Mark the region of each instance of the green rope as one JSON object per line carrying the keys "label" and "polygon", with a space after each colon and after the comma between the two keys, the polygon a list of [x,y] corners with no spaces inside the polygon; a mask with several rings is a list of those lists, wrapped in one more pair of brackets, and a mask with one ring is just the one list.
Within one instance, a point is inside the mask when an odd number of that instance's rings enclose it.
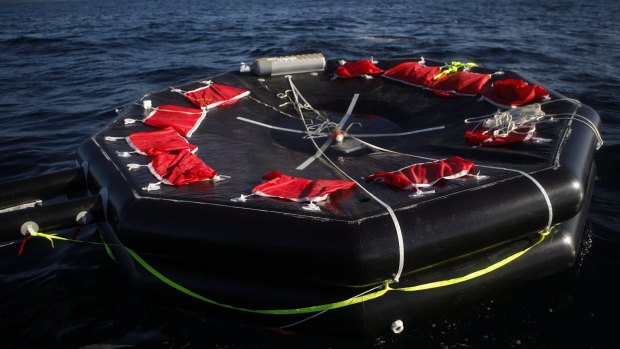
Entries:
{"label": "green rope", "polygon": [[30,233],[34,237],[43,237],[51,241],[53,248],[53,240],[57,240],[80,243],[84,243],[96,245],[103,245],[108,253],[116,260],[113,256],[110,246],[116,246],[124,248],[132,258],[153,276],[165,284],[189,296],[212,305],[228,309],[249,313],[273,315],[289,315],[313,313],[317,313],[350,306],[379,298],[391,291],[408,292],[414,292],[453,285],[474,279],[490,273],[514,261],[544,241],[547,236],[551,233],[551,228],[541,231],[539,239],[534,243],[523,250],[513,254],[487,267],[460,277],[407,287],[397,288],[390,287],[390,280],[384,280],[382,288],[376,291],[371,291],[379,287],[372,288],[367,293],[355,296],[344,300],[331,303],[305,307],[286,309],[253,309],[240,307],[218,302],[197,293],[187,288],[168,278],[148,263],[137,253],[131,249],[121,244],[111,245],[103,243],[75,240],[44,233]]}

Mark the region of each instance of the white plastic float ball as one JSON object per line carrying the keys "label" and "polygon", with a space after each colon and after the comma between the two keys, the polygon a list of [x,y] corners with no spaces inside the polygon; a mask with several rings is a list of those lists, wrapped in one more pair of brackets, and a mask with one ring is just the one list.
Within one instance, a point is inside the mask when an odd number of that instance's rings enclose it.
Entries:
{"label": "white plastic float ball", "polygon": [[395,320],[391,325],[390,327],[391,331],[395,334],[400,334],[404,329],[404,325],[403,321],[399,320]]}

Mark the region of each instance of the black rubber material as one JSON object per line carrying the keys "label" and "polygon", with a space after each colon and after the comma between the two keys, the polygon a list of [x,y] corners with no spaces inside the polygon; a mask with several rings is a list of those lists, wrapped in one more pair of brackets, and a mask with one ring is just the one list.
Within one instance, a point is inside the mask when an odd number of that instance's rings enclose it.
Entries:
{"label": "black rubber material", "polygon": [[12,182],[0,184],[0,209],[38,200],[44,200],[64,194],[78,191],[86,189],[86,182],[82,168],[77,167],[75,168],[63,170],[56,172]]}
{"label": "black rubber material", "polygon": [[[88,196],[81,198],[63,201],[59,203],[49,204],[2,213],[0,215],[0,241],[12,241],[25,237],[22,233],[22,226],[28,222],[33,222],[37,224],[39,228],[37,232],[47,232],[54,231],[87,223],[91,223],[99,221],[103,218],[103,213],[100,196]],[[86,222],[78,222],[78,213],[87,211],[88,215]]]}
{"label": "black rubber material", "polygon": [[[284,102],[275,95],[290,88],[286,77],[266,77],[260,82],[255,76],[230,72],[212,78],[215,82],[251,90],[251,96],[233,105],[212,109],[189,141],[199,147],[197,155],[218,172],[233,178],[216,184],[204,182],[150,192],[141,189],[157,181],[146,169],[129,171],[128,163],[148,164],[149,158],[141,156],[119,157],[116,152],[130,150],[123,141],[109,142],[105,136],[119,137],[155,129],[141,124],[125,125],[123,118],[142,119],[144,112],[139,104],[128,106],[119,118],[79,147],[78,159],[88,162],[92,189],[106,188],[109,193],[108,221],[101,225],[105,240],[132,248],[175,281],[227,303],[256,308],[281,308],[305,306],[346,299],[373,285],[391,278],[398,268],[399,254],[394,224],[384,208],[359,190],[334,194],[319,212],[302,211],[299,203],[253,196],[244,203],[230,201],[260,183],[263,175],[272,170],[307,178],[344,179],[341,173],[320,159],[301,172],[294,169],[317,150],[299,134],[274,130],[237,120],[238,116],[275,126],[303,130],[303,125],[290,106],[278,107]],[[354,93],[361,94],[350,120],[364,127],[353,126],[350,133],[394,133],[445,125],[443,130],[401,137],[366,139],[373,144],[399,152],[437,159],[458,155],[474,162],[485,180],[445,181],[435,186],[435,195],[409,198],[406,192],[375,183],[361,183],[393,208],[403,231],[404,261],[403,284],[449,277],[453,272],[480,268],[503,255],[525,248],[548,223],[549,212],[544,196],[534,182],[516,171],[526,172],[545,188],[553,209],[553,224],[560,224],[551,238],[512,266],[464,285],[410,294],[392,293],[378,301],[321,315],[318,327],[335,327],[348,318],[356,332],[376,333],[396,316],[407,317],[401,306],[423,312],[479,289],[498,289],[503,285],[545,275],[569,267],[574,260],[589,202],[596,137],[584,123],[562,120],[537,126],[537,136],[551,141],[538,144],[520,144],[498,148],[476,147],[464,142],[465,118],[494,113],[498,108],[472,97],[441,98],[429,91],[380,78],[332,81],[329,73],[336,65],[331,60],[327,71],[317,74],[294,74],[291,80],[313,106],[337,123],[347,109]],[[379,170],[394,170],[424,160],[366,149],[347,154],[329,147],[326,155],[355,180]],[[588,106],[561,101],[543,106],[546,114],[582,115],[599,128],[601,118]],[[132,261],[123,248],[115,247],[115,255],[139,283],[150,284],[154,280]],[[180,94],[165,90],[148,96],[154,106],[166,104],[189,106]],[[407,60],[381,60],[379,66],[385,69]],[[505,71],[503,77],[526,78],[516,72]],[[186,91],[198,87],[201,83],[190,83],[180,87]],[[551,91],[552,100],[565,98]],[[479,72],[491,73],[495,70],[479,68]],[[572,249],[568,249],[564,240],[572,242]]]}

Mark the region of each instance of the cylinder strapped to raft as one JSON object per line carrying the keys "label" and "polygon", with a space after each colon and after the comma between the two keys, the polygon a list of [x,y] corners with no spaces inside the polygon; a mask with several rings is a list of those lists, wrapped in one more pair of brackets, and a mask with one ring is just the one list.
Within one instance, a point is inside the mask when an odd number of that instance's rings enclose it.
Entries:
{"label": "cylinder strapped to raft", "polygon": [[27,235],[29,224],[35,231],[53,231],[62,229],[96,222],[103,219],[103,212],[99,196],[89,196],[87,197],[70,200],[59,203],[39,206],[0,213],[0,241],[11,241],[20,239]]}
{"label": "cylinder strapped to raft", "polygon": [[0,242],[17,240],[29,235],[31,230],[47,232],[96,222],[103,219],[103,204],[99,195],[92,195],[88,192],[84,166],[60,171],[17,181],[0,184],[0,228]]}
{"label": "cylinder strapped to raft", "polygon": [[0,184],[0,210],[30,202],[35,202],[39,200],[45,200],[63,194],[86,190],[86,179],[82,167],[74,167],[76,168],[67,169],[47,174],[6,183]]}
{"label": "cylinder strapped to raft", "polygon": [[272,76],[290,74],[321,71],[325,69],[326,63],[325,57],[319,53],[312,54],[305,54],[286,56],[263,58],[258,59],[251,63],[252,64],[241,63],[240,72],[252,72],[253,74],[261,76],[268,75]]}
{"label": "cylinder strapped to raft", "polygon": [[[405,324],[461,299],[510,286],[565,269],[574,262],[592,190],[594,150],[600,145],[600,119],[593,109],[545,88],[549,101],[541,102],[542,94],[522,95],[539,86],[520,74],[458,63],[450,65],[431,60],[387,59],[372,61],[372,80],[361,74],[346,74],[333,79],[343,60],[326,60],[322,55],[311,57],[257,59],[272,66],[251,67],[148,95],[148,103],[130,105],[118,118],[78,147],[78,161],[87,161],[90,191],[106,188],[100,230],[108,250],[138,284],[166,286],[192,297],[225,305],[234,317],[242,308],[245,319],[289,329],[375,333],[383,331],[401,332]],[[484,94],[516,108],[511,114],[513,123],[531,103],[538,103],[543,115],[560,115],[560,119],[537,119],[531,137],[545,142],[518,141],[492,147],[481,147],[463,137],[472,125],[458,120],[485,120],[498,111],[496,105],[478,97]],[[123,120],[144,120],[146,110],[178,110],[197,107],[194,100],[186,98],[185,91],[203,91],[211,86],[224,86],[230,90],[248,91],[234,96],[234,103],[203,103],[191,121],[191,132],[182,132],[169,123],[127,123]],[[180,152],[191,154],[215,172],[226,174],[226,181],[210,180],[192,165],[181,161]],[[160,145],[157,140],[166,127],[172,127],[175,146]],[[162,182],[175,172],[197,180]],[[288,318],[275,320],[262,310],[277,310]],[[487,129],[514,130],[498,120]],[[418,73],[428,72],[428,79],[405,81]],[[322,187],[322,183],[347,184],[337,190]],[[465,89],[456,89],[462,78],[472,83]],[[131,139],[140,140],[148,149],[132,146]],[[397,184],[394,188],[379,181]]]}

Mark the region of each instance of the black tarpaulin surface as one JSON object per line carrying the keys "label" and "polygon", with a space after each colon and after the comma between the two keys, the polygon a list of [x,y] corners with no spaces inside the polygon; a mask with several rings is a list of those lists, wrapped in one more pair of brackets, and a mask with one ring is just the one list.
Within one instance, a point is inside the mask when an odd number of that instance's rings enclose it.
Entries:
{"label": "black tarpaulin surface", "polygon": [[[82,159],[90,160],[95,179],[103,186],[114,188],[110,194],[111,213],[121,241],[145,253],[237,270],[259,270],[265,273],[289,272],[296,277],[355,284],[380,281],[393,274],[402,256],[407,271],[526,236],[547,226],[550,212],[555,223],[575,216],[582,206],[594,149],[594,135],[585,125],[562,120],[537,124],[536,136],[549,141],[497,147],[474,146],[465,141],[464,132],[473,125],[464,123],[465,119],[497,112],[496,107],[475,97],[440,97],[430,91],[378,77],[367,79],[332,80],[330,72],[337,62],[331,61],[326,72],[293,74],[290,78],[304,98],[325,118],[337,123],[344,117],[356,93],[359,97],[344,128],[351,134],[403,133],[415,130],[442,127],[431,131],[395,137],[359,137],[387,152],[367,147],[349,153],[330,147],[324,152],[335,165],[393,208],[402,230],[404,256],[400,255],[395,225],[385,208],[360,189],[337,192],[320,205],[320,212],[305,211],[298,202],[253,196],[245,202],[231,202],[263,181],[262,176],[274,169],[288,175],[314,179],[348,179],[338,168],[320,158],[302,170],[295,169],[316,153],[316,148],[303,133],[284,131],[279,128],[304,132],[305,126],[289,100],[277,97],[292,88],[286,76],[261,77],[239,73],[228,73],[210,78],[217,83],[247,89],[252,93],[235,104],[209,109],[204,120],[188,141],[198,147],[197,155],[207,164],[230,179],[216,183],[200,182],[177,187],[162,185],[160,190],[150,191],[142,189],[157,181],[146,168],[128,170],[129,163],[148,164],[150,158],[143,156],[120,157],[117,153],[130,150],[123,141],[107,141],[106,136],[118,137],[155,129],[140,123],[125,125],[124,118],[141,119],[144,114],[141,101],[127,107],[115,121],[85,144],[80,153]],[[391,188],[382,183],[367,183],[362,178],[378,171],[393,171],[412,164],[457,156],[475,162],[479,175],[456,180],[443,180],[433,187],[435,194],[410,197],[411,192]],[[586,114],[596,125],[599,117],[590,109],[565,100],[543,105],[545,113]],[[167,104],[191,107],[180,93],[164,90],[145,96],[156,106]],[[544,189],[552,205],[551,211],[539,186],[518,171],[529,173]],[[303,116],[308,125],[319,122],[313,111],[306,111]],[[177,87],[186,91],[205,85],[199,81]],[[385,70],[403,60],[385,60],[378,64]],[[515,72],[505,72],[492,78],[521,77]],[[316,138],[317,145],[322,146],[328,138]],[[496,71],[480,68],[479,72],[492,73]],[[552,98],[560,100],[562,96],[552,92]]]}

